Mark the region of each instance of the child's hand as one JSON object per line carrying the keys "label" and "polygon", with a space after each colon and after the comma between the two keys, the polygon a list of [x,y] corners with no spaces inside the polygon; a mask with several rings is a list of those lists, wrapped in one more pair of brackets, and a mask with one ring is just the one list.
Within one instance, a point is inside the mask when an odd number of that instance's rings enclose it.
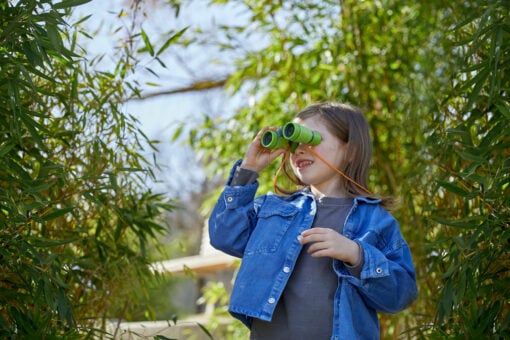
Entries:
{"label": "child's hand", "polygon": [[303,245],[311,243],[308,252],[313,257],[330,257],[344,262],[350,265],[356,265],[360,259],[359,256],[359,245],[355,242],[338,233],[337,231],[329,228],[325,228],[315,227],[302,232],[298,241]]}
{"label": "child's hand", "polygon": [[259,131],[255,138],[249,146],[247,151],[243,159],[241,166],[242,168],[254,171],[259,172],[265,168],[277,157],[286,151],[283,149],[271,150],[262,146],[261,143],[261,138],[264,132],[268,130],[276,130],[275,127],[265,127]]}

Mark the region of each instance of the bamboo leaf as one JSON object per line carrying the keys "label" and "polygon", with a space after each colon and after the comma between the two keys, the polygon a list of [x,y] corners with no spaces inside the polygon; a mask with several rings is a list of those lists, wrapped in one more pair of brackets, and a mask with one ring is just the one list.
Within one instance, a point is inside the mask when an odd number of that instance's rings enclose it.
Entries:
{"label": "bamboo leaf", "polygon": [[148,50],[150,55],[153,56],[154,56],[154,49],[149,39],[149,38],[144,30],[142,28],[141,32],[141,36],[145,44],[146,51],[147,50]]}
{"label": "bamboo leaf", "polygon": [[442,187],[448,191],[449,191],[460,196],[465,197],[469,196],[469,192],[464,189],[459,187],[454,184],[449,182],[439,181],[438,180],[438,184]]}
{"label": "bamboo leaf", "polygon": [[74,207],[67,207],[65,208],[59,209],[55,209],[53,210],[49,213],[42,216],[40,217],[45,221],[49,221],[62,216],[71,212],[76,208]]}
{"label": "bamboo leaf", "polygon": [[476,163],[481,164],[487,163],[487,159],[479,155],[476,155],[472,153],[470,153],[466,151],[455,150],[456,153],[461,157],[466,160],[471,161]]}
{"label": "bamboo leaf", "polygon": [[30,183],[30,185],[22,191],[26,194],[30,194],[48,190],[50,188],[54,186],[56,184],[52,182],[47,182],[49,183],[44,183],[37,185],[33,184],[35,183]]}
{"label": "bamboo leaf", "polygon": [[161,55],[168,47],[178,39],[187,31],[188,27],[185,28],[179,31],[173,35],[168,39],[167,40],[157,52],[156,55],[157,56]]}
{"label": "bamboo leaf", "polygon": [[458,228],[473,229],[479,226],[484,222],[485,218],[486,217],[478,216],[470,216],[459,219],[449,219],[437,217],[433,217],[432,220],[440,224],[444,225]]}
{"label": "bamboo leaf", "polygon": [[59,239],[52,239],[41,237],[37,237],[39,238],[34,238],[31,242],[33,246],[42,248],[51,247],[55,247],[64,245],[69,244],[75,242],[79,240],[79,238],[77,237],[63,239],[57,240]]}
{"label": "bamboo leaf", "polygon": [[510,108],[508,102],[501,100],[497,100],[499,101],[496,101],[495,105],[499,111],[500,112],[508,119],[510,119]]}
{"label": "bamboo leaf", "polygon": [[53,47],[56,51],[62,52],[62,48],[63,44],[59,32],[55,26],[51,24],[47,24],[46,27],[47,34],[50,41]]}
{"label": "bamboo leaf", "polygon": [[7,154],[15,147],[15,143],[14,143],[7,141],[0,145],[0,157],[4,157]]}
{"label": "bamboo leaf", "polygon": [[69,8],[74,7],[85,4],[90,2],[92,0],[67,0],[60,2],[53,5],[53,9],[65,9]]}

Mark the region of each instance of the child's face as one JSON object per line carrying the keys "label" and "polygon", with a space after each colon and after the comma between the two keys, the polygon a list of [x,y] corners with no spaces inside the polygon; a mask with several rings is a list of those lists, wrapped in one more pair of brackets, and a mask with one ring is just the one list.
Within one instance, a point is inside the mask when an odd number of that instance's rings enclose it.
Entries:
{"label": "child's face", "polygon": [[[312,154],[304,145],[299,145],[290,158],[292,168],[297,177],[305,184],[311,186],[312,192],[322,195],[334,197],[340,197],[344,196],[340,184],[341,178],[338,173]],[[338,169],[342,170],[346,154],[347,144],[341,141],[328,131],[322,120],[317,117],[311,117],[303,120],[297,119],[294,121],[308,128],[319,132],[322,138],[321,143],[312,147],[313,150]]]}

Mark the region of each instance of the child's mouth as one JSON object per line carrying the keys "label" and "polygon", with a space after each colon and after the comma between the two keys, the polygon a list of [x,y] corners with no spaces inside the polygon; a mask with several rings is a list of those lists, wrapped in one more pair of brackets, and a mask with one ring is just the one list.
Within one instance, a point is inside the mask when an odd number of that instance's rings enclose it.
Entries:
{"label": "child's mouth", "polygon": [[308,160],[300,160],[296,162],[296,167],[299,169],[303,169],[308,167],[312,165],[313,163],[312,161]]}

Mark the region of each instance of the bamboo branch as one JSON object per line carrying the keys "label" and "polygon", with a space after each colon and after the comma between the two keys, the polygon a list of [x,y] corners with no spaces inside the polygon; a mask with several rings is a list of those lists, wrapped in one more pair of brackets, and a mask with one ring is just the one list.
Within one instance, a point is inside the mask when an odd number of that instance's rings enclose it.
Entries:
{"label": "bamboo branch", "polygon": [[159,91],[150,93],[144,94],[140,96],[132,97],[131,100],[143,100],[147,99],[161,96],[172,95],[180,93],[185,93],[209,90],[224,87],[228,78],[217,80],[208,80],[198,81],[189,86],[170,90]]}

